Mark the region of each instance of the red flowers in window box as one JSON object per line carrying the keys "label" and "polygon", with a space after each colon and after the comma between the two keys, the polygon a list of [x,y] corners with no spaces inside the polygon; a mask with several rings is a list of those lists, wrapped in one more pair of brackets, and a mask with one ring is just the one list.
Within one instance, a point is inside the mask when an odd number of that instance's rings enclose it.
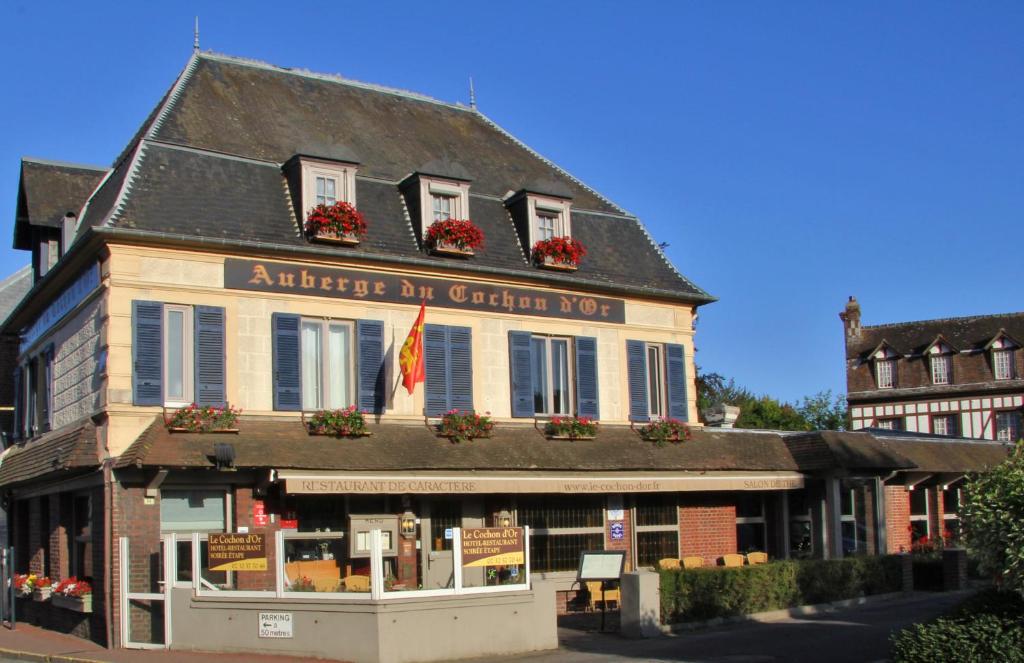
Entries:
{"label": "red flowers in window box", "polygon": [[438,431],[441,436],[449,438],[453,442],[464,442],[476,438],[485,438],[489,436],[495,425],[490,416],[479,415],[472,412],[462,412],[457,409],[453,409],[444,414],[438,427]]}
{"label": "red flowers in window box", "polygon": [[306,223],[306,233],[313,240],[352,245],[358,244],[361,237],[367,233],[367,225],[363,216],[355,207],[345,201],[339,201],[331,205],[319,204],[310,211]]}
{"label": "red flowers in window box", "polygon": [[539,266],[555,269],[571,271],[576,270],[580,262],[587,252],[582,243],[570,237],[555,237],[536,242],[533,248],[532,256],[535,263]]}
{"label": "red flowers in window box", "polygon": [[196,432],[200,433],[215,432],[225,432],[238,433],[237,422],[242,411],[229,405],[223,407],[207,406],[199,406],[194,403],[189,406],[177,409],[168,419],[165,415],[165,423],[168,429],[173,432]]}
{"label": "red flowers in window box", "polygon": [[434,222],[427,230],[425,243],[437,253],[443,253],[453,255],[473,255],[475,249],[482,248],[484,241],[484,234],[470,219],[448,219]]}
{"label": "red flowers in window box", "polygon": [[692,439],[692,434],[688,425],[684,422],[674,418],[662,418],[650,422],[640,429],[641,436],[646,440],[654,442],[656,446],[663,446],[668,442],[679,443]]}

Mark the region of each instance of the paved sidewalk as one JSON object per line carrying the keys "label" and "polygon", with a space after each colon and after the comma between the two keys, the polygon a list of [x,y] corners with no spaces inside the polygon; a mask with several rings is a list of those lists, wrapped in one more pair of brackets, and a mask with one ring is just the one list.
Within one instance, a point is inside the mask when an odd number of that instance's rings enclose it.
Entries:
{"label": "paved sidewalk", "polygon": [[58,663],[102,662],[115,663],[307,663],[315,661],[322,663],[323,659],[273,655],[237,654],[152,650],[108,650],[90,641],[26,624],[18,624],[14,630],[0,626],[0,660],[51,661]]}

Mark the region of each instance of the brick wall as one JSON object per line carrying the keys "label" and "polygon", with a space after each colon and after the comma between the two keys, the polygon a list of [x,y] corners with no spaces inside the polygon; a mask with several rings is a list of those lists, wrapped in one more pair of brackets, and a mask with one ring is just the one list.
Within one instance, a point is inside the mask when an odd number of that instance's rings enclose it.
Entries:
{"label": "brick wall", "polygon": [[[952,380],[954,384],[967,384],[994,381],[994,374],[991,359],[991,353],[986,352],[967,354],[956,354],[952,356]],[[897,364],[897,388],[932,387],[930,361],[929,357],[916,357],[911,359],[898,359]],[[874,362],[860,362],[856,359],[847,361],[847,375],[848,393],[873,390],[877,389],[874,377]],[[1024,351],[1015,351],[1014,356],[1017,376],[1024,376]],[[936,386],[934,390],[942,392],[946,389],[942,386]]]}
{"label": "brick wall", "polygon": [[[129,590],[135,592],[150,592],[161,591],[157,582],[160,578],[160,514],[159,499],[154,499],[152,504],[145,504],[145,487],[115,483],[113,487],[113,548],[112,552],[113,596],[118,598],[125,589],[121,587],[119,570],[121,566],[119,539],[123,536],[129,537]],[[147,604],[135,604],[130,608],[129,618],[133,641],[162,642],[162,613],[154,613]],[[114,625],[120,624],[120,608],[119,601],[114,600],[112,616]],[[119,628],[114,628],[114,647],[121,647]]]}
{"label": "brick wall", "polygon": [[720,496],[712,495],[695,496],[683,495],[679,516],[681,536],[681,556],[703,556],[706,564],[715,564],[720,556],[737,552],[736,522],[736,508],[733,500],[725,495]]}
{"label": "brick wall", "polygon": [[903,551],[909,551],[911,546],[911,538],[909,529],[910,523],[910,499],[909,492],[902,486],[884,486],[885,502],[885,511],[887,542],[887,553],[897,553]]}
{"label": "brick wall", "polygon": [[[268,567],[267,572],[254,572],[236,573],[235,578],[236,587],[240,590],[275,590],[275,571],[276,565],[275,534],[279,529],[279,518],[275,518],[275,523],[268,522],[266,527],[256,527],[253,518],[253,501],[252,488],[247,486],[235,487],[234,494],[234,524],[236,532],[241,527],[248,527],[251,533],[264,533],[267,547]],[[277,511],[269,498],[257,498],[263,500],[267,514]]]}
{"label": "brick wall", "polygon": [[47,498],[34,497],[29,499],[28,514],[28,539],[29,547],[27,551],[28,557],[28,571],[33,574],[40,575],[46,575],[46,554],[48,546],[48,538],[44,530],[42,500]]}
{"label": "brick wall", "polygon": [[48,499],[48,506],[49,525],[47,530],[48,542],[48,550],[46,572],[52,579],[62,579],[68,576],[68,564],[69,558],[67,522],[69,513],[68,504],[70,495],[66,494],[52,494],[42,499]]}

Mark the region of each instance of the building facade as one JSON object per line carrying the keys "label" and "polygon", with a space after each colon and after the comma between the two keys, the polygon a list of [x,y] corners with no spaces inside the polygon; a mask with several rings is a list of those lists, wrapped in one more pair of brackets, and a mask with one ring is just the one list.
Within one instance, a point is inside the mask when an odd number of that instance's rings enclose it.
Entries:
{"label": "building facade", "polygon": [[[964,471],[990,466],[1006,454],[1003,446],[910,438],[897,445],[883,435],[701,429],[696,423],[693,324],[697,308],[714,300],[672,266],[638,220],[522,144],[477,110],[404,92],[212,54],[197,53],[110,170],[36,162],[23,164],[15,246],[34,250],[35,284],[3,326],[13,344],[13,426],[0,465],[0,479],[19,571],[91,580],[92,613],[63,615],[59,625],[112,646],[171,641],[169,614],[211,607],[208,591],[251,601],[267,595],[320,629],[355,629],[352,613],[377,607],[362,578],[386,578],[387,589],[445,592],[457,570],[459,527],[529,526],[529,574],[571,591],[583,550],[622,550],[627,570],[689,555],[713,564],[726,554],[765,550],[772,557],[836,557],[900,549],[887,529],[908,529],[910,486],[952,487]],[[263,533],[280,543],[268,551],[268,570],[229,572],[211,568],[206,535]],[[317,237],[305,223],[314,207],[342,202],[357,208],[369,228],[360,238]],[[401,348],[423,307],[424,381],[410,393],[400,385]],[[486,238],[471,254],[430,242],[433,223],[471,219]],[[462,441],[441,435],[437,421],[451,409],[488,416],[497,424],[488,436]],[[369,435],[320,436],[311,416],[353,407],[366,413]],[[221,434],[190,431],[176,416],[192,406],[242,410]],[[579,265],[547,265],[532,253],[538,241],[557,237],[577,239],[587,251]],[[544,422],[567,415],[600,420],[594,439],[561,439],[545,433]],[[667,418],[693,423],[692,437],[657,445],[641,433],[645,424]],[[300,586],[343,606],[339,611],[287,600]],[[171,586],[186,593],[172,601],[158,593]],[[196,642],[178,624],[173,642]],[[77,193],[60,182],[93,180]],[[481,568],[475,582],[502,581]]]}
{"label": "building facade", "polygon": [[1024,357],[1019,340],[1024,336],[1024,313],[1016,313],[865,326],[861,325],[861,309],[852,296],[841,316],[844,326],[848,399],[853,429],[872,427],[944,436],[954,436],[1014,442],[1021,437],[1021,413],[1024,408]]}

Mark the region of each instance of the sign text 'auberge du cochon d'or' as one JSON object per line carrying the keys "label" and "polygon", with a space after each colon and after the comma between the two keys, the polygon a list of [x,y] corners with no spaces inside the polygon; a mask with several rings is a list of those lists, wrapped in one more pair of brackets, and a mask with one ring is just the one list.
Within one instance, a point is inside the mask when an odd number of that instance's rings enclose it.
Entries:
{"label": "sign text 'auberge du cochon d'or'", "polygon": [[415,304],[425,300],[428,306],[523,315],[597,321],[621,324],[625,322],[624,300],[618,299],[576,295],[529,288],[509,287],[501,285],[335,268],[230,258],[225,261],[224,288],[381,302]]}

